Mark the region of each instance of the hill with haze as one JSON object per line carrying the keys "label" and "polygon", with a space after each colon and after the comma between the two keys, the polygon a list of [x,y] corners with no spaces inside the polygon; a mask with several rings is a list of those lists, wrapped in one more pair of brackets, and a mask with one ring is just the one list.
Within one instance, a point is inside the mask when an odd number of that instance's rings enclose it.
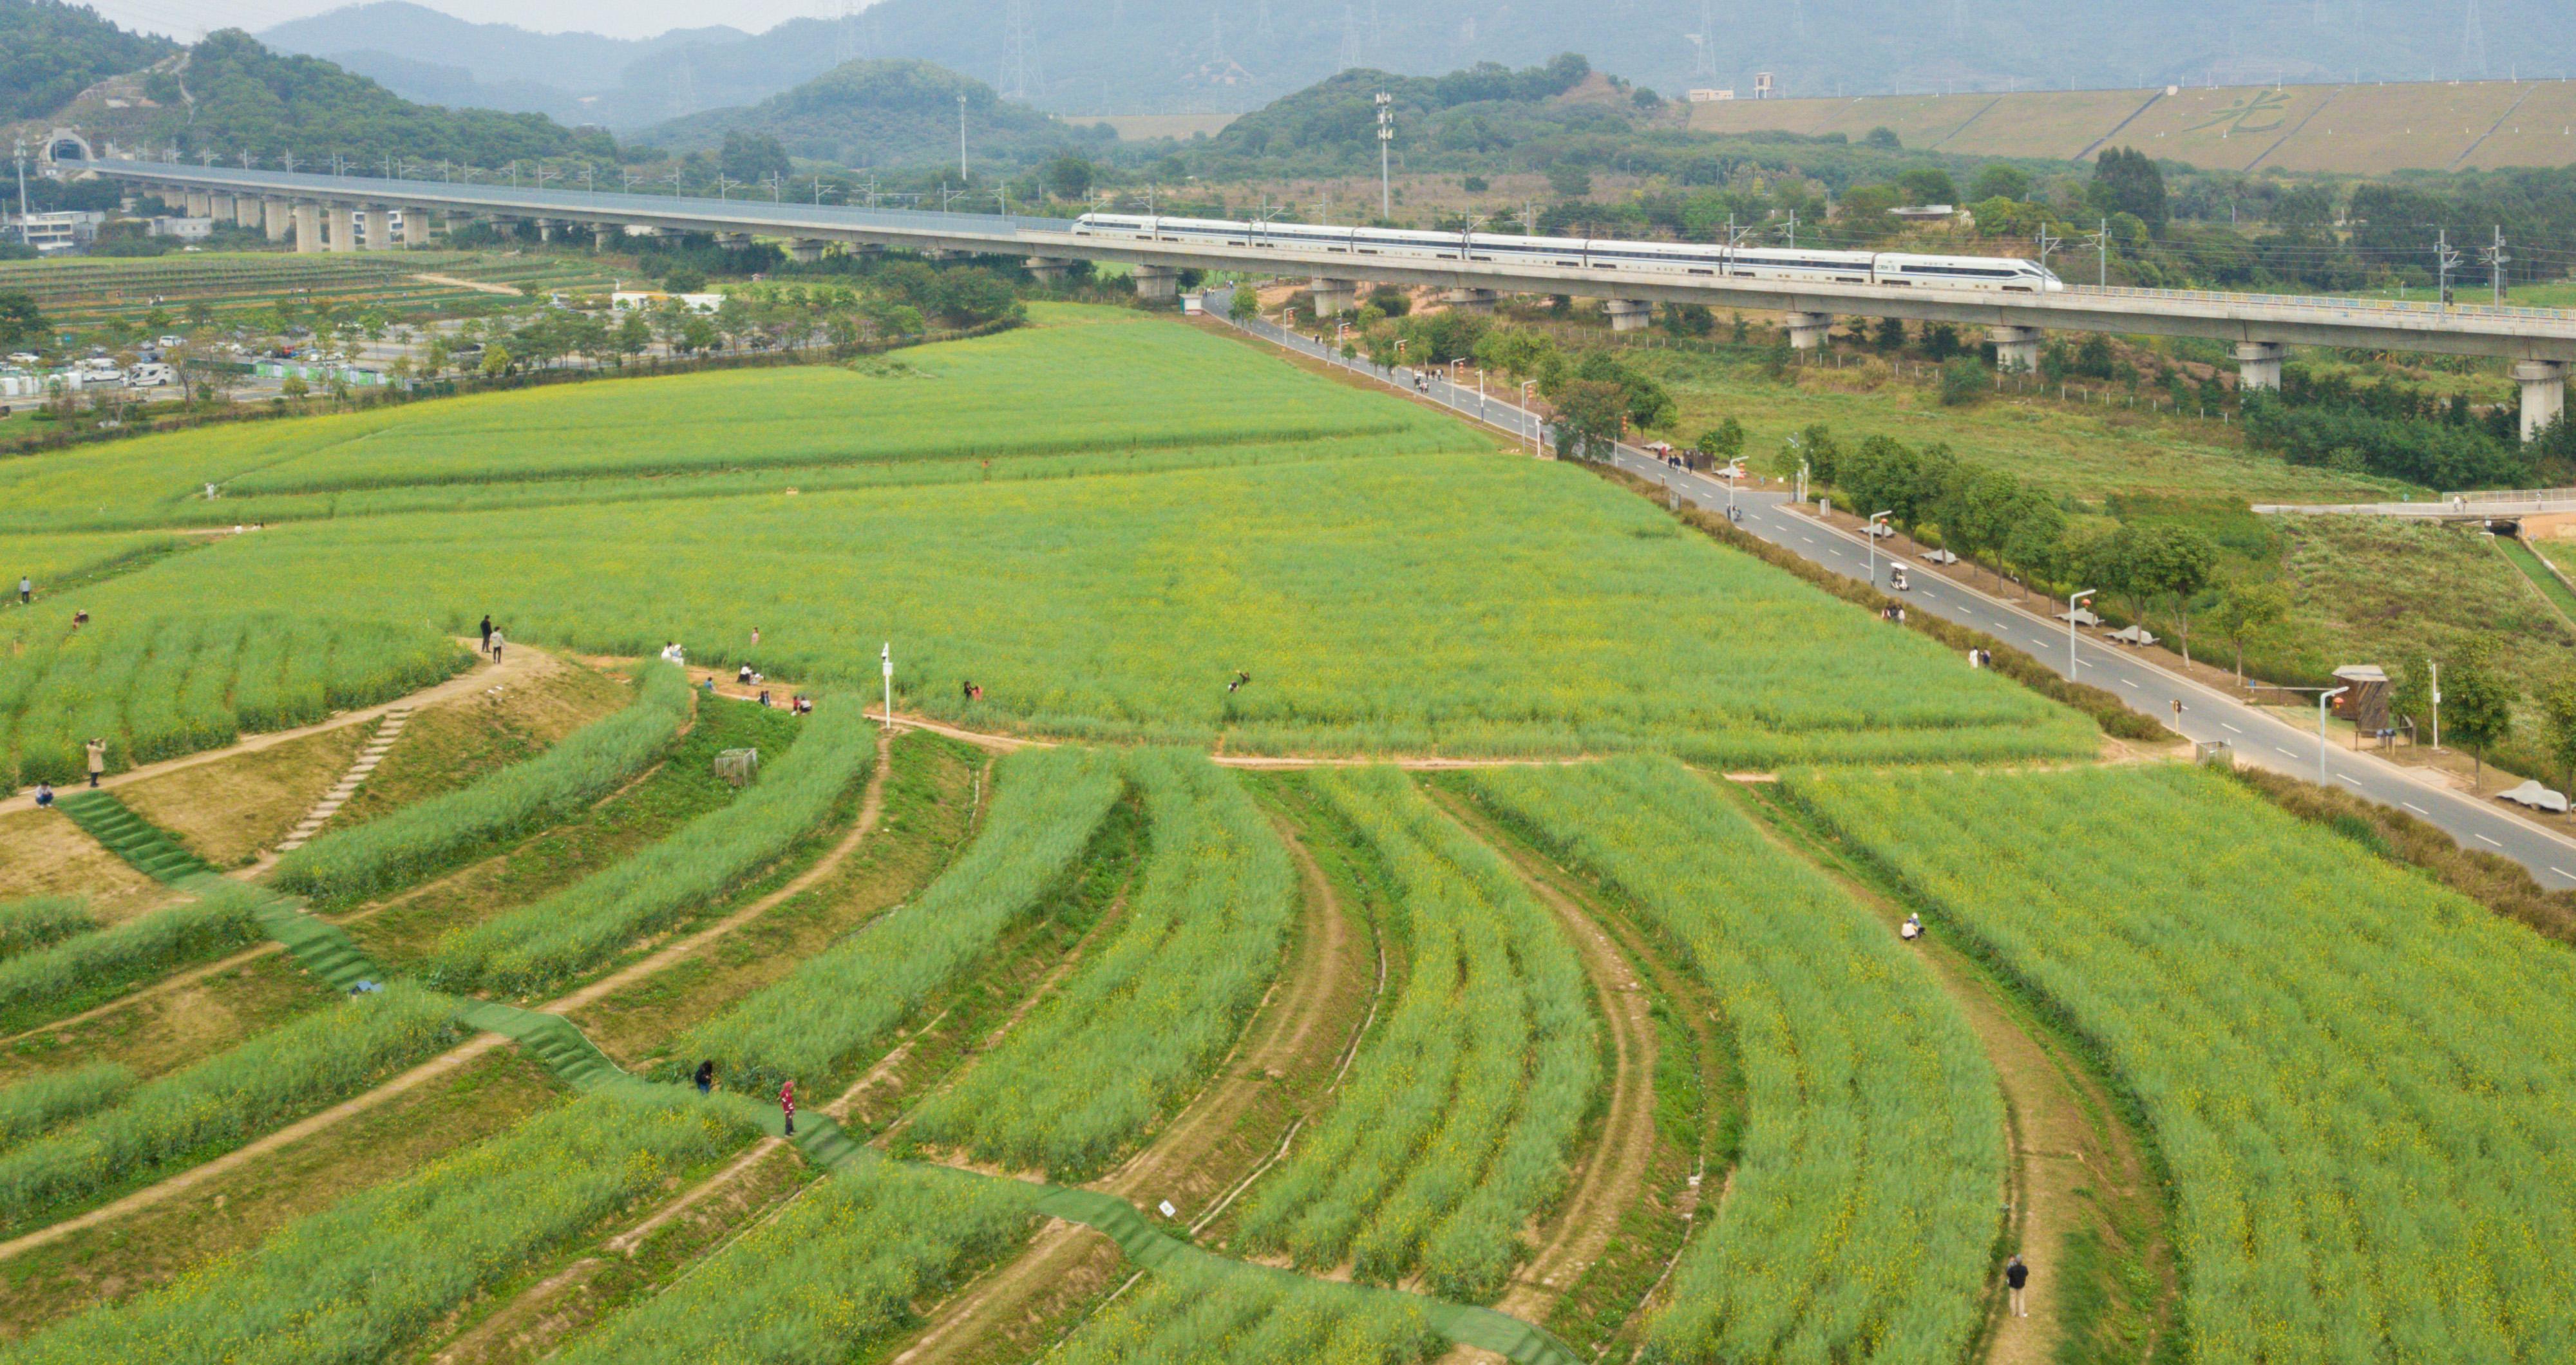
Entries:
{"label": "hill with haze", "polygon": [[610,127],[635,127],[706,109],[759,102],[852,59],[901,57],[932,61],[1058,115],[1245,111],[1353,66],[1421,76],[1493,62],[1522,67],[1568,50],[1666,95],[1701,86],[1750,94],[1755,72],[1773,72],[1780,94],[1813,97],[2179,85],[2559,78],[2576,73],[2576,9],[2554,0],[2480,0],[2475,8],[2378,0],[2318,0],[2247,8],[2168,0],[2080,6],[2025,0],[1896,5],[1884,0],[1608,0],[1594,6],[1494,6],[1479,0],[1359,0],[1342,6],[1220,0],[882,0],[845,19],[800,18],[750,37],[732,29],[685,30],[638,42],[474,24],[387,0],[277,27],[267,35],[286,50],[341,55],[416,99],[431,92],[371,53],[465,71],[520,107],[585,110]]}
{"label": "hill with haze", "polygon": [[999,99],[990,86],[924,62],[891,59],[853,61],[753,106],[706,111],[666,123],[637,136],[638,141],[680,152],[714,149],[730,134],[774,137],[790,155],[856,168],[915,166],[955,161],[958,144],[958,96],[966,96],[969,154],[984,160],[1030,161],[1061,147],[1109,141],[1108,135],[1062,123],[1026,105]]}

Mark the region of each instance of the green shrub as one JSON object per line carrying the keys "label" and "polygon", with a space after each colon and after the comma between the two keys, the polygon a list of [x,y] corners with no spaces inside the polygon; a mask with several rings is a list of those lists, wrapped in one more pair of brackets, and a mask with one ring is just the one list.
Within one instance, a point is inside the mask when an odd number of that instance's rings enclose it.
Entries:
{"label": "green shrub", "polygon": [[1003,760],[985,828],[953,866],[910,905],[897,908],[840,940],[726,1014],[693,1031],[677,1048],[683,1067],[693,1058],[713,1058],[726,1085],[763,1094],[791,1076],[811,1090],[838,1076],[850,1058],[883,1041],[928,998],[989,951],[1004,929],[1029,913],[1067,879],[1122,790],[1115,759],[1069,747],[1021,752]]}
{"label": "green shrub", "polygon": [[594,1095],[538,1115],[502,1135],[436,1162],[416,1175],[345,1199],[324,1212],[299,1220],[243,1255],[217,1261],[126,1302],[95,1307],[16,1344],[6,1355],[13,1365],[93,1365],[104,1360],[220,1365],[368,1365],[399,1355],[398,1348],[476,1293],[513,1276],[528,1261],[579,1236],[608,1214],[747,1138],[746,1128],[682,1091],[666,1098]]}
{"label": "green shrub", "polygon": [[1947,406],[1961,406],[1976,403],[1992,393],[1994,381],[1983,364],[1974,357],[1961,356],[1947,362],[1941,367],[1939,395],[1940,402]]}
{"label": "green shrub", "polygon": [[41,896],[0,903],[0,959],[13,957],[99,927],[80,898]]}
{"label": "green shrub", "polygon": [[819,704],[786,757],[765,766],[758,780],[741,798],[684,826],[675,835],[552,896],[444,939],[432,956],[434,982],[446,987],[528,993],[558,986],[644,935],[662,929],[738,887],[824,821],[845,792],[865,775],[875,756],[877,731],[856,697],[834,697]]}
{"label": "green shrub", "polygon": [[168,1162],[213,1156],[294,1118],[366,1088],[399,1067],[424,1059],[456,1037],[459,1001],[398,982],[377,994],[354,997],[342,1005],[306,1015],[177,1073],[139,1086],[121,1102],[59,1132],[0,1153],[0,1225],[23,1225],[37,1217],[148,1174]]}
{"label": "green shrub", "polygon": [[6,1149],[64,1120],[114,1104],[133,1088],[136,1079],[126,1067],[112,1063],[97,1063],[57,1072],[43,1073],[0,1087],[0,1149]]}
{"label": "green shrub", "polygon": [[253,888],[230,883],[210,885],[197,900],[154,911],[111,927],[65,937],[48,947],[0,960],[0,1030],[14,1031],[108,1000],[181,966],[210,959],[264,937],[253,912],[261,894]]}
{"label": "green shrub", "polygon": [[690,694],[684,672],[657,660],[644,666],[630,706],[573,734],[541,756],[493,774],[465,788],[356,827],[328,835],[284,857],[274,875],[275,885],[332,903],[360,899],[413,881],[482,850],[568,817],[621,786],[666,754],[690,713]]}

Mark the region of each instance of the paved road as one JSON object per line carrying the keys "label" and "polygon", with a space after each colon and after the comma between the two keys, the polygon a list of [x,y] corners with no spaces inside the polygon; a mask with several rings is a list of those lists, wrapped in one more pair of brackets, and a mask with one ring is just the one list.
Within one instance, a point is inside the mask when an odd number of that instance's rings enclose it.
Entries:
{"label": "paved road", "polygon": [[[2210,687],[2163,670],[2095,637],[2079,637],[2071,656],[2066,626],[1929,571],[1914,573],[1909,607],[1973,627],[2027,652],[2063,675],[2109,690],[2193,740],[2230,743],[2239,761],[2319,781],[2321,747],[2325,781],[2370,800],[2410,812],[2449,832],[2464,848],[2501,854],[2525,865],[2545,888],[2576,888],[2576,841],[2529,824],[2484,801],[2435,785],[2380,759],[2335,744]],[[1736,500],[1744,530],[1856,580],[1871,576],[1871,551],[1864,537],[1827,526],[1793,508],[1784,493],[1738,493]],[[1359,373],[1423,395],[1527,440],[1541,419],[1497,397],[1403,368],[1388,373],[1362,361],[1346,362],[1306,337],[1256,322],[1245,330]],[[1616,464],[1634,474],[1670,486],[1692,504],[1722,512],[1729,500],[1723,481],[1670,468],[1639,451],[1622,447]],[[1882,550],[1874,566],[1882,586],[1892,559]],[[1210,309],[1222,308],[1222,296],[1211,298]]]}

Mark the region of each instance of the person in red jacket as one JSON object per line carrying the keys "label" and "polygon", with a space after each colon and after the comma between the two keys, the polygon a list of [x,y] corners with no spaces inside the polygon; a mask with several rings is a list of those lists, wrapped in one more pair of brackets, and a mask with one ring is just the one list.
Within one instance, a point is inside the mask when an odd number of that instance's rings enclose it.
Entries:
{"label": "person in red jacket", "polygon": [[794,1083],[792,1078],[783,1083],[780,1095],[780,1101],[784,1118],[784,1135],[792,1137],[794,1133],[794,1122],[795,1106]]}

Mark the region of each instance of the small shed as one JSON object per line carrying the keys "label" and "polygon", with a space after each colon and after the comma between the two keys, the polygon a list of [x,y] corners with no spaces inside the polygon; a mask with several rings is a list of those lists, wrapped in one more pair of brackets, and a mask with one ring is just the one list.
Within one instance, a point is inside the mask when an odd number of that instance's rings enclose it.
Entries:
{"label": "small shed", "polygon": [[759,751],[755,748],[735,748],[721,751],[714,760],[714,774],[737,788],[745,787],[756,781],[759,767]]}
{"label": "small shed", "polygon": [[2348,690],[2331,701],[2332,712],[2338,717],[2352,721],[2361,733],[2375,735],[2390,728],[2390,679],[2382,667],[2374,665],[2347,665],[2333,670],[2334,681]]}

